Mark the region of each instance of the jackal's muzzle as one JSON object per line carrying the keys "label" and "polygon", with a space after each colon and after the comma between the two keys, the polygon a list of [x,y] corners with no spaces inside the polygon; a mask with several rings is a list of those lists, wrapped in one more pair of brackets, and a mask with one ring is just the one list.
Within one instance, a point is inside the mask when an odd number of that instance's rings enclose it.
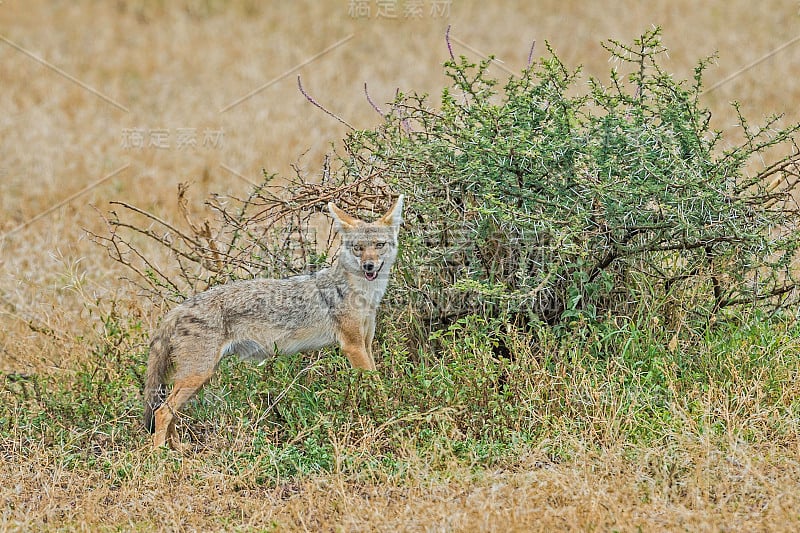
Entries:
{"label": "jackal's muzzle", "polygon": [[369,281],[373,281],[377,278],[378,274],[382,268],[384,263],[383,261],[378,262],[374,261],[366,261],[362,263],[362,269],[364,273],[365,278]]}

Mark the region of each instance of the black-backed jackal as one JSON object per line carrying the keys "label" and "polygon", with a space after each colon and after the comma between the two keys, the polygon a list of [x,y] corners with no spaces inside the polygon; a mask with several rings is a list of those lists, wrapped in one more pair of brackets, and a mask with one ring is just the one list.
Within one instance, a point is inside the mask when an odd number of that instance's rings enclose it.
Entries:
{"label": "black-backed jackal", "polygon": [[[292,354],[338,344],[354,368],[375,370],[375,363],[371,347],[374,335],[377,308],[385,292],[391,267],[396,258],[403,200],[401,195],[389,211],[375,222],[367,223],[351,216],[330,202],[328,206],[342,241],[338,256],[330,267],[313,274],[280,279],[258,279],[234,282],[212,288],[185,301],[167,314],[151,339],[144,395],[144,420],[156,447],[166,444],[174,448],[179,446],[175,423],[177,413],[211,377],[223,356],[234,355],[247,359],[261,360],[277,353]],[[175,385],[167,395],[167,381],[170,376]]]}

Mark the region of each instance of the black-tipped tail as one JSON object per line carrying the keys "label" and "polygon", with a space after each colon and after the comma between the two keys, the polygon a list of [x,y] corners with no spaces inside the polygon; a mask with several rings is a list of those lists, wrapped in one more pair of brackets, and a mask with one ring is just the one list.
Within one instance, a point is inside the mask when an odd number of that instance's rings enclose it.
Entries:
{"label": "black-tipped tail", "polygon": [[154,394],[146,395],[144,402],[144,424],[147,431],[151,434],[155,432],[155,418],[154,413],[166,399],[167,389],[165,385],[161,385]]}
{"label": "black-tipped tail", "polygon": [[166,382],[167,376],[171,369],[172,365],[170,354],[169,331],[169,324],[163,324],[159,330],[153,338],[150,344],[150,350],[143,397],[144,409],[144,426],[151,433],[155,433],[155,420],[154,413],[166,399],[167,391]]}

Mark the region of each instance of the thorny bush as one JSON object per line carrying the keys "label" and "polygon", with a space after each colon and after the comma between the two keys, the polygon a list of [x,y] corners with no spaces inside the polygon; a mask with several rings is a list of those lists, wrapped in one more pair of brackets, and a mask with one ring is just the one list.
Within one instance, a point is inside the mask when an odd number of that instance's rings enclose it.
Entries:
{"label": "thorny bush", "polygon": [[[800,125],[780,127],[780,116],[770,117],[761,127],[752,127],[737,110],[744,141],[733,145],[710,127],[710,112],[701,106],[702,78],[710,60],[699,61],[691,80],[677,80],[658,64],[666,53],[656,28],[628,45],[612,40],[604,45],[615,64],[608,82],[580,79],[580,69],[569,70],[548,46],[548,55],[500,85],[489,73],[491,59],[475,64],[463,56],[444,63],[451,85],[442,91],[440,105],[434,106],[427,95],[399,93],[384,114],[380,125],[371,130],[353,130],[327,159],[320,179],[297,174],[284,180],[269,176],[245,198],[213,197],[206,202],[212,216],[200,224],[187,214],[185,187],[178,192],[187,230],[123,202],[108,218],[110,235],[96,236],[114,258],[137,272],[135,280],[154,297],[179,300],[190,292],[232,279],[255,276],[284,276],[322,267],[336,250],[323,211],[330,199],[364,217],[387,209],[393,192],[408,195],[401,255],[385,308],[397,323],[410,324],[408,335],[420,340],[468,315],[481,314],[524,326],[545,323],[568,326],[618,317],[656,316],[667,323],[688,317],[708,319],[727,307],[758,306],[772,310],[797,304],[798,207],[795,197],[798,181],[798,151],[793,138]],[[179,269],[173,272],[157,267],[134,238],[139,233],[170,249]],[[770,164],[758,163],[776,151],[785,154]]]}

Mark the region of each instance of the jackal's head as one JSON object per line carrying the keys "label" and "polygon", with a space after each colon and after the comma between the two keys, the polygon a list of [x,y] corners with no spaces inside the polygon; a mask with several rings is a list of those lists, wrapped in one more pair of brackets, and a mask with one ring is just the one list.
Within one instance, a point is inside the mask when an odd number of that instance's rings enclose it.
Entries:
{"label": "jackal's head", "polygon": [[387,274],[397,256],[397,240],[399,229],[402,219],[403,195],[400,195],[388,212],[374,222],[368,223],[353,217],[332,203],[328,204],[330,213],[334,220],[334,228],[340,233],[342,240],[342,247],[338,261],[351,271],[358,271],[368,281],[375,281],[381,273]]}

